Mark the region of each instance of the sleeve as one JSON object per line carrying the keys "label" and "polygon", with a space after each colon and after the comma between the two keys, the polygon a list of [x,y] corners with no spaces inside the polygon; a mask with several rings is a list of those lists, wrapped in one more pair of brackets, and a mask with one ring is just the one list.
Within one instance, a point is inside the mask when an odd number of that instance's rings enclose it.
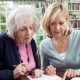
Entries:
{"label": "sleeve", "polygon": [[46,51],[44,46],[42,45],[40,45],[40,52],[41,64],[41,69],[45,70],[45,69],[49,64],[48,58],[47,57],[49,56],[46,55]]}
{"label": "sleeve", "polygon": [[13,75],[13,71],[11,70],[5,70],[7,69],[3,70],[0,69],[0,80],[14,80]]}
{"label": "sleeve", "polygon": [[6,51],[3,50],[5,50],[5,46],[4,43],[5,45],[4,41],[0,35],[0,80],[14,80],[13,77],[13,70],[10,70],[6,69],[5,64],[3,67],[4,61],[4,55]]}

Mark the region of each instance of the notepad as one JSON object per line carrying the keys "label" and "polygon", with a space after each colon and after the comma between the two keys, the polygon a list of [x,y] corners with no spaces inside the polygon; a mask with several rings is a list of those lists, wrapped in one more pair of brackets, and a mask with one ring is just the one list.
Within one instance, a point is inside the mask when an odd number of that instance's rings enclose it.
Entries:
{"label": "notepad", "polygon": [[52,76],[43,74],[42,77],[38,78],[33,78],[30,76],[27,77],[31,80],[62,80],[62,78],[56,75],[53,76],[51,75]]}
{"label": "notepad", "polygon": [[72,78],[71,80],[80,80],[80,77],[74,77],[76,78]]}

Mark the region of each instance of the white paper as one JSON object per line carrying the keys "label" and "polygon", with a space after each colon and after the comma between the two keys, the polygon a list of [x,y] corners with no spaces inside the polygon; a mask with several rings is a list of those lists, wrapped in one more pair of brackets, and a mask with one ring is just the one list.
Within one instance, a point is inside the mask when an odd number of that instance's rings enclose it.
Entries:
{"label": "white paper", "polygon": [[80,77],[74,77],[76,78],[72,78],[71,80],[80,80]]}
{"label": "white paper", "polygon": [[56,75],[52,76],[43,74],[42,77],[38,78],[33,78],[30,76],[27,77],[31,80],[62,80],[62,78]]}

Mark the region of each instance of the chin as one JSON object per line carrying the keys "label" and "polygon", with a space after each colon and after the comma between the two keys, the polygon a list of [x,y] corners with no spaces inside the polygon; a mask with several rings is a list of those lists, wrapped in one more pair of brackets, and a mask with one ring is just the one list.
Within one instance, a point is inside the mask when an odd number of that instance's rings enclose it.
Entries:
{"label": "chin", "polygon": [[61,36],[55,36],[56,40],[57,39],[61,38]]}
{"label": "chin", "polygon": [[30,40],[28,40],[24,43],[27,44],[28,44],[32,41]]}
{"label": "chin", "polygon": [[23,44],[29,44],[30,43],[32,39],[25,39],[23,42]]}

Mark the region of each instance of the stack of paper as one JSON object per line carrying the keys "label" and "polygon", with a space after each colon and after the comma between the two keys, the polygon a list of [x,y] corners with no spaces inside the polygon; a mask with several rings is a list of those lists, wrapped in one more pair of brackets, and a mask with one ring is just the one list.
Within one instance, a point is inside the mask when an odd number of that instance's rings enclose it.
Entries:
{"label": "stack of paper", "polygon": [[33,78],[30,76],[27,77],[31,80],[62,80],[62,78],[56,75],[52,76],[43,74],[42,77],[38,78]]}

